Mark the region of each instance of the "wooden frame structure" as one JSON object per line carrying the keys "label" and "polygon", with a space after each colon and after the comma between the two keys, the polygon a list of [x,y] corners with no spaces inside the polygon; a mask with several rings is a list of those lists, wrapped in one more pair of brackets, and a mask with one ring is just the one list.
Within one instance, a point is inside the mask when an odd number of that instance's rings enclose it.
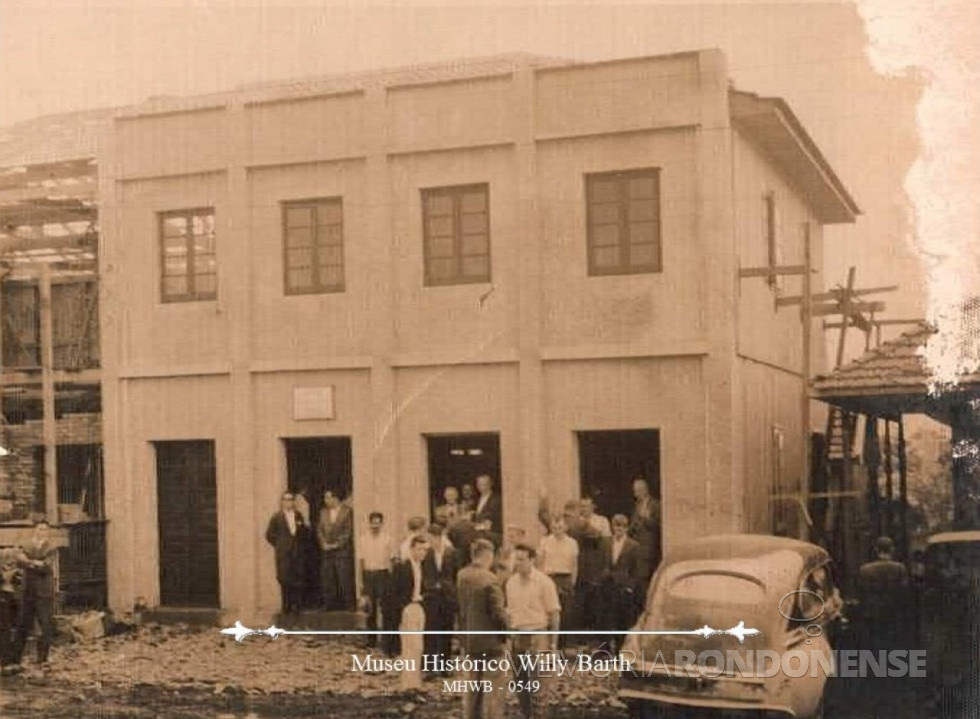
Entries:
{"label": "wooden frame structure", "polygon": [[[775,308],[799,306],[802,328],[802,358],[800,399],[802,467],[798,493],[770,495],[770,500],[795,500],[803,512],[807,528],[801,531],[804,539],[818,540],[835,547],[839,555],[856,554],[843,536],[847,532],[840,527],[841,502],[847,499],[860,499],[865,493],[852,488],[852,463],[857,434],[857,415],[832,405],[828,415],[820,459],[814,456],[811,438],[811,401],[816,398],[811,390],[812,372],[812,328],[814,318],[839,315],[839,321],[824,324],[824,329],[840,329],[834,367],[839,369],[844,361],[848,328],[855,327],[865,333],[865,347],[869,347],[871,334],[874,330],[879,345],[881,326],[907,322],[903,320],[877,320],[874,315],[887,309],[884,302],[866,300],[868,296],[897,290],[897,286],[855,288],[855,267],[849,269],[846,282],[825,292],[813,293],[811,285],[812,272],[811,229],[809,222],[802,225],[804,261],[802,265],[790,265],[742,268],[738,274],[741,279],[764,277],[771,286],[777,276],[802,276],[801,295],[775,298]],[[899,456],[896,462],[900,470],[902,508],[906,498],[904,427],[899,422]],[[886,474],[890,497],[892,470],[890,434],[886,425]],[[818,523],[813,520],[815,504],[822,504]],[[903,547],[907,548],[907,531],[902,531]],[[878,507],[876,491],[871,506]],[[819,487],[813,488],[814,479],[819,479]],[[906,513],[902,510],[904,528]]]}

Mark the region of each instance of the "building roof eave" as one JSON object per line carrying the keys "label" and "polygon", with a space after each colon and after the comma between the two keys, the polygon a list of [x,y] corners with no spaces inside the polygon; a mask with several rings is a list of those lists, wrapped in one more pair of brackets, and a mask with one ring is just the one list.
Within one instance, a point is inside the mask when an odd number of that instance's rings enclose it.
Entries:
{"label": "building roof eave", "polygon": [[764,98],[753,93],[731,90],[729,96],[733,126],[762,151],[799,187],[822,224],[853,223],[861,210],[820,150],[783,98]]}

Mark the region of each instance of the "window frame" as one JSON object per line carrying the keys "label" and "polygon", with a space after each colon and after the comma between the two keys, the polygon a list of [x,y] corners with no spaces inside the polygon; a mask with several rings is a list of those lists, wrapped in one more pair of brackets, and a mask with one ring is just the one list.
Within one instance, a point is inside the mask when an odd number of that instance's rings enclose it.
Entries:
{"label": "window frame", "polygon": [[[587,269],[589,276],[608,276],[663,273],[663,230],[661,192],[661,181],[662,169],[658,167],[646,167],[642,168],[585,173],[586,235]],[[628,207],[630,200],[628,194],[624,194],[623,187],[628,188],[629,179],[650,177],[654,183],[654,200],[655,210],[654,219],[656,252],[652,263],[641,265],[632,265],[630,256],[631,238],[629,230],[630,222]],[[620,262],[617,266],[598,266],[595,260],[596,247],[593,232],[593,192],[592,183],[597,180],[614,178],[618,180],[617,196],[619,236]]]}
{"label": "window frame", "polygon": [[[342,293],[346,291],[346,266],[344,209],[342,196],[332,196],[280,201],[283,290],[286,296]],[[295,288],[290,286],[289,277],[290,268],[289,263],[288,227],[287,214],[289,209],[308,208],[313,210],[313,223],[311,227],[311,269],[313,282],[309,287]],[[322,282],[320,277],[319,248],[317,241],[317,230],[320,226],[319,207],[336,204],[340,211],[340,243],[340,282],[336,284],[329,284]],[[332,223],[322,223],[328,225]]]}
{"label": "window frame", "polygon": [[[491,208],[490,186],[488,182],[482,182],[424,188],[420,188],[420,197],[422,218],[423,270],[423,283],[425,287],[432,287],[491,283],[493,278],[492,263]],[[486,274],[478,276],[463,274],[462,268],[464,257],[462,250],[463,243],[461,198],[465,193],[481,189],[485,197],[486,235]],[[434,278],[430,270],[430,264],[433,259],[430,255],[430,218],[427,206],[430,197],[448,196],[452,202],[453,234],[453,251],[452,258],[455,263],[455,272],[450,278]]]}
{"label": "window frame", "polygon": [[[214,206],[203,206],[192,208],[157,212],[157,226],[159,247],[160,267],[159,273],[161,302],[165,304],[217,300],[218,291],[216,211]],[[166,294],[166,277],[176,277],[181,275],[168,275],[166,271],[167,247],[164,225],[167,219],[177,217],[185,218],[189,228],[193,228],[193,217],[211,215],[215,238],[213,255],[215,259],[214,290],[206,293],[198,292],[195,287],[197,274],[195,264],[198,253],[194,250],[192,229],[185,233],[186,267],[183,275],[186,279],[188,291],[182,294]]]}

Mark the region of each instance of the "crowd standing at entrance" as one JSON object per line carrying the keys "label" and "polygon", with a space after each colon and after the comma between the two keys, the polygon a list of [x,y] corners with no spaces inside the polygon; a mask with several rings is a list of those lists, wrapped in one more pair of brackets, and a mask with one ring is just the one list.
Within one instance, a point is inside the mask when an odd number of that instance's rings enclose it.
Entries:
{"label": "crowd standing at entrance", "polygon": [[[457,647],[451,644],[449,634],[371,636],[368,642],[388,655],[414,659],[420,655],[447,657],[457,650],[469,655],[492,656],[502,652],[507,631],[586,630],[594,633],[584,636],[514,634],[512,644],[514,653],[548,652],[576,643],[590,649],[617,650],[621,636],[633,623],[640,610],[646,585],[660,558],[660,508],[643,477],[632,482],[634,508],[631,515],[602,516],[590,496],[568,501],[561,512],[545,509],[538,515],[546,533],[535,548],[527,543],[528,527],[502,526],[502,505],[492,477],[483,474],[457,486],[448,486],[433,507],[431,522],[423,516],[410,517],[403,535],[391,532],[381,511],[370,511],[364,536],[359,537],[357,557],[362,593],[355,606],[365,614],[367,630],[460,631]],[[281,584],[283,621],[290,621],[303,607],[310,582],[317,582],[320,608],[354,609],[353,528],[351,507],[329,491],[314,526],[308,511],[299,511],[294,494],[282,494],[280,510],[270,519],[265,538],[275,550],[277,580]],[[491,695],[467,694],[467,716],[499,716],[501,709]],[[526,717],[541,716],[548,697],[542,692],[532,701],[530,692],[521,705]],[[315,541],[320,557],[319,576],[310,576],[308,558]],[[401,677],[406,689],[417,688],[426,677],[408,672]],[[467,630],[500,631],[500,635],[467,636]],[[505,679],[497,675],[469,679],[490,679],[496,684]]]}

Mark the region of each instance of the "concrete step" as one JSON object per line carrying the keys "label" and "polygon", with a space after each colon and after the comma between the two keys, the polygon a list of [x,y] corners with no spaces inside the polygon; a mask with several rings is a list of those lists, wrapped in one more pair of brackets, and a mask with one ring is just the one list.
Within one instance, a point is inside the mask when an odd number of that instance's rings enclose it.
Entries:
{"label": "concrete step", "polygon": [[294,617],[279,617],[280,627],[291,629],[303,629],[319,631],[330,631],[353,630],[364,628],[365,624],[365,617],[363,613],[351,611],[304,610]]}

